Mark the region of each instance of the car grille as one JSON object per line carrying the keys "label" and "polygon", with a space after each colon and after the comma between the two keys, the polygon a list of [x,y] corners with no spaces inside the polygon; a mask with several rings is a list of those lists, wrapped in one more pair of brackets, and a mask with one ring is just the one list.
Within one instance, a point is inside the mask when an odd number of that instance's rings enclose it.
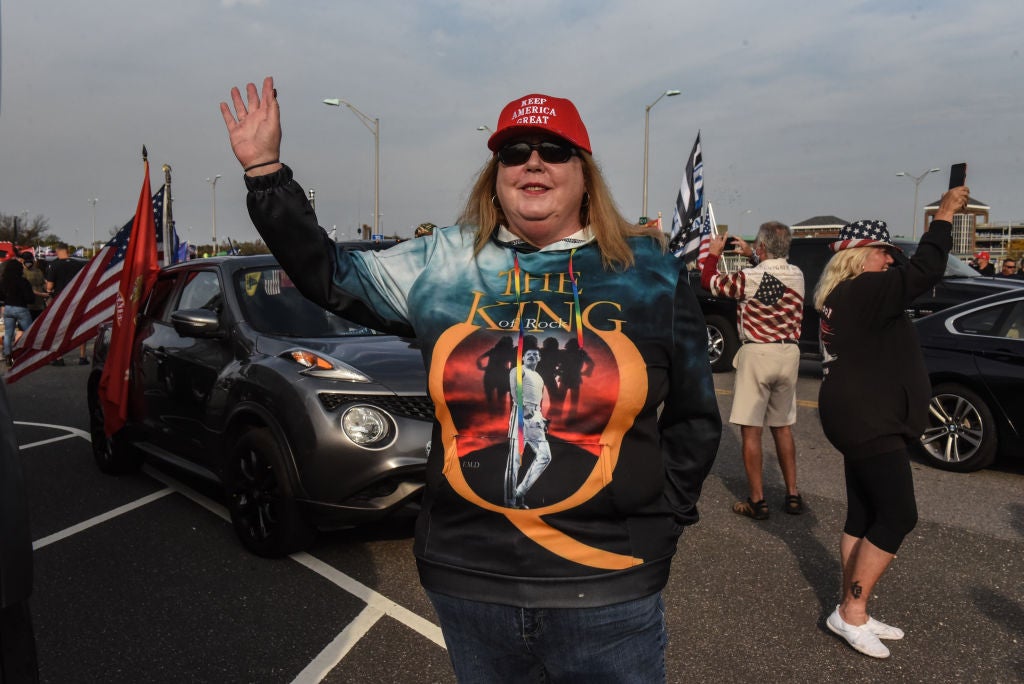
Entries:
{"label": "car grille", "polygon": [[322,405],[327,411],[335,411],[344,405],[356,403],[364,403],[377,406],[393,414],[423,420],[432,420],[434,416],[434,409],[432,401],[425,395],[402,396],[388,395],[357,395],[341,393],[333,393],[321,392],[318,397]]}

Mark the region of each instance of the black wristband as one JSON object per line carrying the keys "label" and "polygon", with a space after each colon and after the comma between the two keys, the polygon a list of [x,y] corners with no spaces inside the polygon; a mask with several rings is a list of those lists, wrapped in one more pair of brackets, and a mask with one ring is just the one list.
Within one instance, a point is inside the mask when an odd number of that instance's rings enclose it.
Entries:
{"label": "black wristband", "polygon": [[250,171],[254,169],[273,164],[280,163],[278,158],[273,160],[269,161],[252,165],[244,168],[243,171],[246,172]]}

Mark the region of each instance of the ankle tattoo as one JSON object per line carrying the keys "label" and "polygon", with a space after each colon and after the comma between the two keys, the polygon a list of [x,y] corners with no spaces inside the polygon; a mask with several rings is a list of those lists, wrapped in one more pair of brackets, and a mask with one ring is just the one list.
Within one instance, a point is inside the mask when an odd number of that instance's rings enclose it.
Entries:
{"label": "ankle tattoo", "polygon": [[859,599],[862,594],[862,588],[859,583],[859,580],[854,580],[851,585],[850,590],[852,595],[855,599]]}

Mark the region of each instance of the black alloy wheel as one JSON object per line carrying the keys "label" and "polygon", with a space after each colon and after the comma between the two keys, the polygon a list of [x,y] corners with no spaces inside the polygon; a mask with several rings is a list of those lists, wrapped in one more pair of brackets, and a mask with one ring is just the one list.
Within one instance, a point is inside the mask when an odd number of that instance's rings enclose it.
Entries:
{"label": "black alloy wheel", "polygon": [[294,498],[285,464],[285,452],[268,428],[248,428],[228,448],[225,485],[232,524],[243,545],[254,554],[267,557],[279,557],[304,549],[314,540],[315,530],[306,519]]}
{"label": "black alloy wheel", "polygon": [[958,384],[946,383],[934,387],[929,405],[928,424],[920,439],[928,463],[940,469],[959,472],[969,472],[984,468],[992,464],[997,452],[997,435],[992,412],[981,397],[969,388]]}
{"label": "black alloy wheel", "polygon": [[95,463],[101,472],[112,475],[132,474],[140,470],[143,460],[142,453],[124,437],[124,429],[109,438],[105,432],[103,407],[98,395],[100,373],[96,372],[90,378],[87,391],[89,411],[91,446]]}

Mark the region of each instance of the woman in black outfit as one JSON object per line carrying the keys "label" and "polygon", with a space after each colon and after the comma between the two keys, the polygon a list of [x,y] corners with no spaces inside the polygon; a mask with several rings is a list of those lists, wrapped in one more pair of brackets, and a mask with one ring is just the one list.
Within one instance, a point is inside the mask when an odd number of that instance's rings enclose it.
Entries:
{"label": "woman in black outfit", "polygon": [[10,368],[13,364],[12,350],[16,337],[16,327],[20,327],[23,332],[27,330],[33,320],[28,308],[34,301],[35,295],[29,282],[23,275],[23,264],[17,259],[10,259],[5,265],[0,280],[0,300],[4,305],[3,317],[4,321],[3,354],[5,365]]}
{"label": "woman in black outfit", "polygon": [[825,436],[844,456],[848,510],[840,545],[843,581],[841,602],[825,623],[859,652],[878,658],[889,657],[889,650],[879,639],[902,639],[903,631],[868,616],[867,600],[905,537],[917,523],[917,512],[909,460],[909,447],[918,440],[925,426],[930,387],[916,332],[904,309],[917,297],[932,287],[942,278],[951,245],[952,217],[966,205],[969,189],[960,186],[945,193],[932,223],[906,267],[891,268],[893,249],[884,221],[860,221],[844,226],[832,248],[836,253],[826,267],[815,292],[814,305],[821,312],[820,335],[824,360],[824,376],[819,395],[820,418]]}

